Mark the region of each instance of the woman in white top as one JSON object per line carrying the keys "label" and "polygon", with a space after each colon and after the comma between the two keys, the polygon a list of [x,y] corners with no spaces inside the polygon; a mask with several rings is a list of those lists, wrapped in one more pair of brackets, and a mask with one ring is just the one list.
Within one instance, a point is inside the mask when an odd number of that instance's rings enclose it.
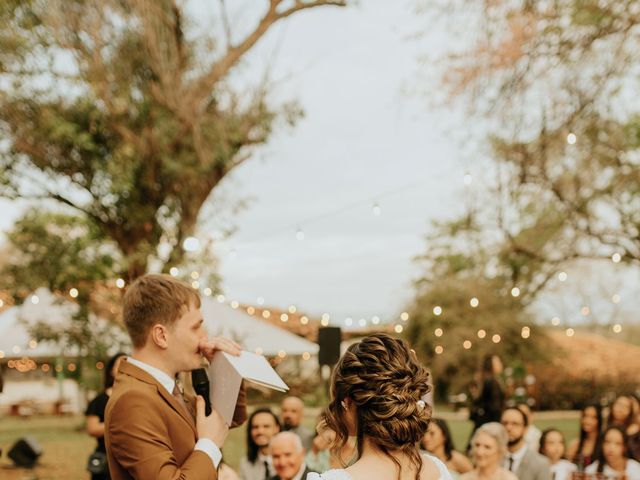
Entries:
{"label": "woman in white top", "polygon": [[550,462],[553,480],[570,480],[572,473],[578,470],[577,465],[565,459],[565,440],[563,434],[557,429],[551,428],[544,431],[541,436],[539,452],[548,458]]}
{"label": "woman in white top", "polygon": [[591,473],[601,473],[608,477],[614,478],[626,476],[626,480],[640,480],[640,463],[632,459],[628,458],[627,449],[627,439],[625,431],[621,427],[615,426],[610,426],[603,431],[601,448],[597,455],[597,460],[586,468],[584,472]]}
{"label": "woman in white top", "polygon": [[309,474],[307,480],[450,480],[450,476],[444,465],[437,459],[428,455],[420,455],[418,444],[428,427],[431,410],[424,397],[431,389],[429,371],[418,362],[415,354],[405,341],[383,334],[374,334],[349,347],[334,369],[331,384],[331,401],[323,413],[320,429],[327,428],[334,431],[337,436],[331,451],[340,451],[351,435],[357,438],[357,460],[346,469],[330,470],[322,474]]}
{"label": "woman in white top", "polygon": [[507,452],[508,437],[505,429],[499,422],[490,422],[482,425],[475,431],[471,439],[471,454],[475,469],[460,476],[460,480],[518,480],[516,476],[511,472],[501,467],[501,463],[502,459]]}

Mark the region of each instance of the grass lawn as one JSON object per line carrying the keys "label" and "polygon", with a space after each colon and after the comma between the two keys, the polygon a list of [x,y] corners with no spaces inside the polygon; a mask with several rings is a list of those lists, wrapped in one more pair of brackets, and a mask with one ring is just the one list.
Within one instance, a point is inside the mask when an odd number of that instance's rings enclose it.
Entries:
{"label": "grass lawn", "polygon": [[[0,462],[0,479],[7,480],[77,480],[90,477],[85,468],[87,459],[95,446],[95,441],[84,432],[84,417],[80,416],[65,417],[0,418],[0,446],[3,452]],[[43,454],[37,466],[31,470],[14,468],[6,453],[15,441],[28,435],[34,437],[43,449]],[[545,412],[536,419],[535,424],[542,430],[552,426],[557,428],[564,433],[568,441],[576,437],[578,430],[578,419],[574,412]],[[232,430],[223,449],[225,461],[236,469],[240,459],[245,452],[246,427]],[[454,415],[442,414],[448,421],[454,440],[457,450],[464,450],[471,428],[471,423]],[[318,410],[308,410],[304,423],[310,427],[314,426]]]}

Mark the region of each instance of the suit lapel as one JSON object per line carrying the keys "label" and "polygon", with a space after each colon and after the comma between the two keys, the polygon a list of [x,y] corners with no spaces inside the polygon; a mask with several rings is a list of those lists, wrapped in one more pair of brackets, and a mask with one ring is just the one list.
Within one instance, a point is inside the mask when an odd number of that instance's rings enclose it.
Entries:
{"label": "suit lapel", "polygon": [[188,413],[185,408],[180,405],[178,400],[171,394],[150,374],[125,360],[126,361],[121,362],[118,372],[128,375],[142,382],[155,386],[158,393],[169,405],[173,409],[188,423],[196,436],[197,436],[195,421]]}

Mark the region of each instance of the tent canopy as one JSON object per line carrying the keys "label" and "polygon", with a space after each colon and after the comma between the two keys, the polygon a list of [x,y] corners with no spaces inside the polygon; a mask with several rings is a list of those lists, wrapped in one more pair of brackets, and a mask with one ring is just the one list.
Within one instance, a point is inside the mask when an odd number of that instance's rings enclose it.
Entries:
{"label": "tent canopy", "polygon": [[289,356],[298,356],[307,353],[311,355],[316,355],[319,349],[318,345],[281,328],[276,327],[260,320],[242,311],[220,303],[210,297],[202,297],[201,309],[205,325],[210,336],[221,336],[230,338],[241,344],[245,350],[261,353],[266,356],[275,356],[282,351]]}
{"label": "tent canopy", "polygon": [[[29,331],[32,326],[40,322],[45,322],[53,326],[67,323],[76,311],[77,305],[61,297],[56,296],[46,289],[40,288],[21,305],[12,307],[0,313],[0,358],[9,359],[27,356],[33,358],[78,357],[78,348],[64,348],[52,342],[36,342]],[[275,327],[244,312],[218,302],[210,297],[203,296],[201,309],[209,336],[223,336],[237,341],[246,350],[260,353],[266,356],[275,356],[284,351],[288,356],[297,356],[305,354],[316,355],[319,349],[318,345],[281,328]],[[114,345],[127,343],[127,334],[104,320],[92,318],[97,330],[105,330],[105,334],[114,339]],[[38,302],[33,304],[34,295]]]}

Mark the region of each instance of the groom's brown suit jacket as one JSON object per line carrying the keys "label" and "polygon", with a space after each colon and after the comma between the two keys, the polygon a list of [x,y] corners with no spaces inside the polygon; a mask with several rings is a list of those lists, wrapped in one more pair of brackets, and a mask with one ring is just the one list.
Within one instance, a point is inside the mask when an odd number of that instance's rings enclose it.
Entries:
{"label": "groom's brown suit jacket", "polygon": [[[111,480],[215,480],[218,475],[209,455],[201,451],[194,451],[197,435],[195,421],[169,392],[148,373],[124,360],[119,368],[112,394],[107,404],[105,415],[105,440]],[[246,418],[246,403],[243,389],[241,389],[232,426],[240,425]],[[194,402],[192,396],[189,401]]]}

